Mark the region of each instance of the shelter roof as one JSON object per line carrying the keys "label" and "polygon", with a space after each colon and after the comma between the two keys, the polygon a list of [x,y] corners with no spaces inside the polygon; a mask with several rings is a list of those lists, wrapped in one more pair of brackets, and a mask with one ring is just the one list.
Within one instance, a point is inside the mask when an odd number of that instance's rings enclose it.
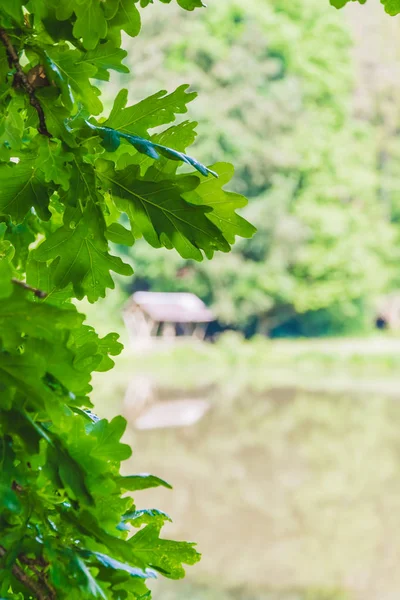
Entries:
{"label": "shelter roof", "polygon": [[131,301],[137,306],[153,320],[157,322],[180,323],[206,323],[215,320],[215,317],[210,309],[208,309],[202,300],[192,293],[145,292],[141,291],[133,294]]}

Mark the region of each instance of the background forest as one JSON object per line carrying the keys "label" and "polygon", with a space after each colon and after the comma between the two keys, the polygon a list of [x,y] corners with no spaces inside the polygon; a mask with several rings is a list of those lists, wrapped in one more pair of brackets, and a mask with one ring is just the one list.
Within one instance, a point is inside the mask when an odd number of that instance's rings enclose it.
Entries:
{"label": "background forest", "polygon": [[[238,240],[231,254],[217,254],[211,262],[187,261],[167,249],[154,250],[139,240],[131,249],[115,248],[136,271],[130,283],[117,279],[119,291],[86,312],[100,331],[119,330],[127,346],[113,374],[96,378],[93,399],[99,412],[110,416],[121,410],[129,421],[128,441],[141,452],[132,462],[174,483],[174,489],[151,493],[146,498],[176,517],[169,530],[177,539],[197,539],[203,559],[182,584],[155,586],[155,596],[173,600],[398,600],[400,585],[398,558],[400,553],[399,432],[400,346],[396,333],[373,335],[380,299],[397,293],[400,286],[400,20],[385,15],[379,2],[371,0],[364,7],[352,2],[341,12],[321,0],[210,0],[208,9],[186,14],[174,6],[157,3],[144,15],[141,40],[128,40],[130,76],[116,75],[102,90],[110,102],[121,85],[128,86],[131,102],[164,88],[170,91],[188,81],[199,96],[179,120],[197,120],[201,125],[193,153],[207,165],[223,158],[235,164],[234,190],[250,197],[243,213],[259,230],[251,240]],[[188,345],[148,355],[133,352],[121,316],[122,307],[133,290],[193,291],[217,314],[220,329],[231,328],[213,344]],[[207,402],[208,412],[193,426],[140,428],[141,417],[162,406],[165,413],[179,405],[182,414],[197,402]],[[191,124],[187,125],[187,139],[195,138]]]}
{"label": "background forest", "polygon": [[[141,41],[128,40],[131,72],[130,97],[133,101],[162,89],[171,90],[188,80],[200,97],[189,106],[190,118],[202,122],[202,134],[197,141],[196,154],[211,165],[222,156],[236,165],[234,188],[251,199],[244,215],[258,226],[258,233],[250,240],[239,241],[230,255],[217,255],[212,262],[196,263],[167,250],[155,251],[139,241],[130,252],[136,276],[131,286],[124,285],[125,296],[135,288],[159,291],[193,291],[214,308],[221,325],[243,330],[246,334],[265,333],[273,336],[353,333],[374,326],[377,298],[399,288],[399,279],[400,159],[398,85],[398,19],[389,19],[373,3],[364,11],[351,4],[343,13],[318,0],[220,0],[207,11],[196,11],[189,16],[174,6],[156,6],[145,15]],[[112,99],[115,89],[106,84],[103,91]],[[188,137],[195,136],[188,125]],[[115,86],[124,82],[122,74]]]}

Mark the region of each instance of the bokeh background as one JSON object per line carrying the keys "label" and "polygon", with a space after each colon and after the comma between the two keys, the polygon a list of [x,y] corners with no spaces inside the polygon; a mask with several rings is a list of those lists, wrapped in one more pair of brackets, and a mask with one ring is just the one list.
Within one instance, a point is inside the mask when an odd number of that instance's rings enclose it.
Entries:
{"label": "bokeh background", "polygon": [[[250,204],[241,212],[259,228],[252,240],[238,241],[233,252],[202,263],[188,262],[169,250],[154,250],[139,240],[129,251],[116,247],[115,252],[126,252],[136,274],[131,281],[116,280],[116,290],[95,308],[83,304],[89,320],[103,333],[118,330],[126,346],[113,372],[97,375],[92,399],[99,414],[109,416],[122,412],[128,420],[127,441],[133,445],[133,457],[124,467],[127,472],[152,472],[172,482],[174,490],[142,492],[136,499],[139,508],[158,506],[174,518],[165,532],[176,538],[197,540],[203,559],[182,582],[158,581],[154,597],[170,600],[399,600],[400,586],[400,20],[386,16],[377,1],[336,11],[327,0],[209,0],[209,8],[191,13],[159,3],[143,11],[143,29],[139,39],[125,41],[131,75],[118,75],[102,87],[110,108],[119,87],[128,87],[131,103],[162,89],[170,91],[185,82],[200,94],[180,120],[198,121],[198,136],[191,153],[208,165],[220,160],[233,162],[237,170],[231,189],[246,195]],[[182,341],[143,352],[135,348],[122,319],[122,308],[134,291],[195,292],[217,315],[205,342]],[[191,425],[183,423],[194,406],[204,407]]]}

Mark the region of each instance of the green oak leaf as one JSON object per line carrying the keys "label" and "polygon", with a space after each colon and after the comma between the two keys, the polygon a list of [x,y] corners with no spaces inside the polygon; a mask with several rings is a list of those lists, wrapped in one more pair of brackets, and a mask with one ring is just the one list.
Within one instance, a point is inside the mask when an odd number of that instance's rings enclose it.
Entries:
{"label": "green oak leaf", "polygon": [[34,410],[43,409],[46,401],[51,401],[54,395],[47,388],[43,380],[46,372],[46,364],[44,358],[30,351],[30,344],[25,344],[25,348],[28,353],[22,354],[10,351],[0,353],[0,382],[8,388],[18,390],[18,393],[23,395],[29,399],[30,406],[34,407]]}
{"label": "green oak leaf", "polygon": [[128,513],[123,514],[123,522],[128,522],[136,528],[140,528],[144,525],[152,524],[161,527],[167,522],[172,522],[171,518],[165,512],[155,509],[143,509]]}
{"label": "green oak leaf", "polygon": [[49,81],[53,83],[53,85],[57,86],[61,94],[62,101],[65,107],[69,110],[73,110],[75,103],[75,99],[73,95],[72,89],[67,76],[62,73],[58,65],[50,57],[47,52],[43,51],[43,53],[39,51],[39,55],[43,55],[44,59],[44,70]]}
{"label": "green oak leaf", "polygon": [[[47,379],[48,389],[56,390],[55,383],[60,382],[60,391],[66,388],[76,395],[83,396],[91,390],[89,384],[92,370],[105,371],[113,367],[113,362],[109,355],[117,355],[122,347],[118,340],[118,334],[110,334],[101,340],[91,327],[82,326],[83,318],[71,304],[60,307],[48,303],[47,298],[42,302],[36,302],[30,298],[29,293],[14,284],[12,298],[0,299],[0,319],[2,347],[15,354],[14,358],[2,357],[7,360],[7,371],[10,376],[16,377],[26,354],[19,356],[18,348],[28,345],[33,360],[34,373],[26,379],[35,388],[38,383],[40,390],[43,383],[38,376],[44,367],[52,380]],[[11,272],[2,269],[2,292],[10,294]],[[24,361],[25,370],[30,369],[31,363]],[[14,363],[17,369],[9,371]],[[5,262],[1,260],[0,267]],[[28,336],[27,341],[23,337]]]}
{"label": "green oak leaf", "polygon": [[0,214],[7,215],[16,223],[21,223],[28,212],[33,207],[42,220],[48,220],[52,214],[48,209],[50,189],[36,167],[35,161],[25,158],[17,164],[0,164]]}
{"label": "green oak leaf", "polygon": [[[204,7],[207,5],[201,0],[177,0],[178,4],[183,8],[187,10],[193,10],[196,8]],[[153,0],[140,0],[141,6],[144,7],[148,6],[149,4],[153,3]],[[159,0],[162,2],[166,4],[170,4],[171,0]]]}
{"label": "green oak leaf", "polygon": [[194,10],[195,8],[206,7],[206,4],[201,0],[177,0],[179,5],[183,8],[187,10]]}
{"label": "green oak leaf", "polygon": [[[47,128],[51,135],[56,138],[59,138],[68,144],[72,148],[77,146],[77,142],[66,125],[66,120],[70,115],[69,110],[64,106],[60,102],[61,97],[56,89],[52,87],[48,87],[37,90],[35,94],[44,110]],[[31,108],[30,115],[30,119],[28,122],[32,121],[36,127],[37,125],[37,113]]]}
{"label": "green oak leaf", "polygon": [[23,14],[22,5],[24,4],[23,0],[12,0],[12,3],[8,0],[1,0],[0,5],[0,13],[2,13],[8,17],[14,25],[23,25]]}
{"label": "green oak leaf", "polygon": [[3,246],[2,248],[3,240],[0,243],[0,300],[3,298],[7,298],[11,295],[13,287],[12,282],[13,271],[9,261],[7,257],[3,257],[4,253]]}
{"label": "green oak leaf", "polygon": [[[121,533],[116,527],[113,535],[104,530],[101,523],[98,522],[93,513],[83,509],[79,514],[79,518],[73,514],[68,515],[70,522],[74,524],[77,530],[82,533],[90,539],[95,540],[101,544],[103,548],[107,548],[108,552],[117,560],[122,560],[137,567],[142,568],[142,563],[139,558],[137,561],[133,552],[126,540],[121,538]],[[151,566],[146,564],[145,568]]]}
{"label": "green oak leaf", "polygon": [[70,164],[70,170],[69,187],[66,192],[58,191],[61,202],[67,206],[74,207],[78,206],[82,207],[91,202],[94,206],[99,200],[93,167],[80,160],[79,154],[75,154]]}
{"label": "green oak leaf", "polygon": [[81,299],[86,295],[90,302],[94,302],[100,297],[104,297],[106,288],[114,288],[114,283],[110,274],[110,270],[123,275],[132,275],[132,268],[117,257],[110,255],[108,251],[108,244],[104,234],[105,228],[104,218],[98,208],[90,202],[82,213],[79,208],[64,221],[64,225],[52,234],[34,251],[33,255],[36,260],[43,262],[60,258],[54,273],[54,281],[57,287],[62,289],[72,283],[77,299]]}
{"label": "green oak leaf", "polygon": [[134,37],[139,34],[141,26],[141,21],[140,14],[134,3],[130,0],[120,0],[118,8],[113,18],[109,22],[109,27],[111,31],[116,31],[117,35],[116,39],[119,43],[121,30],[125,31],[129,36]]}
{"label": "green oak leaf", "polygon": [[37,218],[30,212],[20,224],[7,223],[7,229],[4,235],[4,241],[8,241],[12,246],[14,250],[13,263],[16,269],[23,273],[25,272],[27,262],[29,255],[29,246],[35,241],[37,233]]}
{"label": "green oak leaf", "polygon": [[74,558],[72,564],[76,566],[76,568],[83,576],[85,584],[85,589],[91,596],[96,598],[99,597],[107,600],[107,597],[104,591],[93,576],[90,570],[86,565],[84,561],[76,554]]}
{"label": "green oak leaf", "polygon": [[[84,317],[78,313],[74,307],[70,305],[64,309],[41,302],[35,302],[29,299],[28,292],[15,285],[11,302],[4,299],[0,301],[0,324],[2,328],[2,335],[3,343],[12,344],[24,334],[28,335],[30,340],[46,341],[56,345],[64,341],[65,335],[72,329],[79,328],[83,321]],[[49,322],[53,324],[49,328]]]}
{"label": "green oak leaf", "polygon": [[[13,340],[8,332],[7,337],[2,339],[3,347],[7,348],[7,355],[0,354],[0,368],[2,372],[0,379],[15,386],[21,391],[28,394],[29,402],[38,407],[42,407],[44,401],[54,405],[55,401],[59,402],[61,397],[68,401],[70,405],[76,404],[90,406],[90,402],[83,397],[91,391],[90,383],[91,373],[102,360],[102,354],[95,354],[82,369],[82,364],[76,362],[75,358],[81,349],[72,344],[70,348],[65,348],[65,343],[69,339],[67,333],[57,335],[55,341],[51,343],[37,337],[28,341],[18,337],[15,331]],[[46,326],[51,322],[52,314],[50,310],[46,312],[47,317]],[[22,346],[27,353],[21,354],[19,350]]]}
{"label": "green oak leaf", "polygon": [[[1,240],[0,243],[0,260],[2,261],[6,261],[9,263],[12,261],[15,255],[15,249],[14,247],[9,240]],[[4,289],[3,292],[4,294]]]}
{"label": "green oak leaf", "polygon": [[10,68],[7,56],[5,47],[2,45],[0,47],[0,84],[2,84],[5,80],[7,76],[10,71]]}
{"label": "green oak leaf", "polygon": [[217,250],[228,251],[230,247],[220,230],[207,218],[207,214],[213,209],[209,207],[192,204],[184,200],[184,194],[196,188],[199,184],[199,179],[194,176],[184,176],[174,181],[169,180],[161,181],[145,181],[138,178],[138,167],[130,166],[121,171],[115,171],[110,162],[103,161],[100,165],[99,176],[103,183],[104,187],[112,196],[117,207],[128,215],[134,228],[140,231],[144,237],[152,246],[157,247],[175,248],[185,258],[192,258],[198,260],[203,260],[202,250],[208,255]]}
{"label": "green oak leaf", "polygon": [[[77,396],[83,396],[91,390],[90,384],[91,372],[97,368],[110,367],[108,354],[116,354],[119,350],[113,339],[100,340],[91,328],[86,328],[90,335],[90,340],[82,336],[82,317],[71,304],[60,307],[44,302],[36,302],[29,298],[29,293],[14,285],[14,292],[11,299],[0,301],[0,324],[2,328],[2,346],[11,355],[7,359],[7,371],[10,376],[18,376],[18,368],[30,369],[32,363],[34,371],[28,381],[33,389],[46,387],[45,398],[51,392],[65,394],[67,389]],[[25,348],[26,352],[20,356],[20,348]],[[13,363],[17,370],[11,372],[10,368]],[[25,358],[30,358],[33,362],[26,362]]]}
{"label": "green oak leaf", "polygon": [[115,333],[109,333],[103,338],[99,338],[92,327],[85,326],[71,332],[71,338],[76,349],[76,356],[74,362],[75,366],[82,370],[93,370],[103,372],[110,370],[114,366],[114,362],[109,356],[117,356],[121,352],[123,348],[122,344],[118,341],[119,335]]}
{"label": "green oak leaf", "polygon": [[132,454],[129,446],[119,441],[127,423],[121,416],[109,422],[91,418],[85,412],[71,406],[72,412],[61,413],[56,410],[50,412],[53,423],[49,430],[53,436],[57,436],[71,455],[79,464],[85,474],[85,482],[90,493],[95,499],[96,505],[92,510],[92,521],[97,521],[103,532],[107,532],[113,536],[118,531],[117,527],[121,520],[121,515],[134,509],[133,502],[129,496],[122,497],[120,487],[116,484],[115,479],[120,467],[120,463]]}
{"label": "green oak leaf", "polygon": [[20,513],[22,508],[17,495],[11,488],[10,486],[0,481],[0,503],[1,513],[5,509],[16,514]]}
{"label": "green oak leaf", "polygon": [[24,99],[20,96],[14,96],[9,102],[5,111],[1,113],[0,122],[0,160],[8,161],[15,152],[21,149],[24,126],[24,122],[20,112],[24,105]]}
{"label": "green oak leaf", "polygon": [[212,175],[218,177],[216,173],[199,162],[199,161],[188,155],[175,149],[164,146],[153,141],[135,135],[123,133],[119,131],[106,127],[95,125],[86,120],[87,125],[102,138],[102,146],[109,152],[115,152],[120,146],[121,140],[125,140],[130,144],[139,152],[155,160],[159,160],[161,156],[173,161],[183,162],[193,167],[204,176]]}
{"label": "green oak leaf", "polygon": [[113,587],[116,593],[123,594],[127,594],[127,598],[134,600],[136,599],[145,600],[151,600],[152,596],[150,591],[145,584],[144,580],[132,577],[125,573],[125,578],[122,577],[120,573],[118,573],[118,578]]}
{"label": "green oak leaf", "polygon": [[[71,43],[75,43],[76,41],[73,34],[73,27],[74,23],[72,19],[61,21],[57,19],[57,6],[54,6],[55,2],[54,0],[31,0],[28,6],[29,11],[33,14],[34,19],[41,29],[41,38],[46,44],[59,41],[63,42],[67,40]],[[43,30],[39,25],[40,20]],[[49,6],[52,1],[53,6]],[[62,4],[68,4],[67,2]]]}
{"label": "green oak leaf", "polygon": [[83,54],[78,50],[72,50],[66,45],[59,44],[47,49],[46,53],[50,60],[52,65],[52,71],[56,72],[59,76],[57,79],[61,78],[61,85],[66,86],[72,90],[73,95],[91,114],[96,115],[102,112],[103,108],[102,104],[98,97],[100,93],[98,89],[91,85],[89,79],[95,77],[98,71],[97,67],[87,60],[83,60]]}
{"label": "green oak leaf", "polygon": [[98,552],[82,551],[81,554],[85,559],[94,559],[94,564],[99,563],[107,568],[112,569],[119,571],[123,571],[128,572],[130,576],[135,577],[142,579],[156,578],[156,573],[150,569],[145,569],[145,570],[134,567],[122,562],[114,559],[108,555]]}
{"label": "green oak leaf", "polygon": [[104,372],[109,370],[114,367],[114,361],[109,357],[119,355],[123,349],[123,345],[119,341],[119,334],[111,332],[103,338],[99,339],[98,343],[98,347],[97,351],[102,353],[102,360],[98,366],[97,365],[96,371],[100,372]]}
{"label": "green oak leaf", "polygon": [[13,513],[20,513],[22,508],[22,507],[17,494],[12,488],[12,483],[15,479],[16,474],[14,466],[15,460],[15,452],[13,451],[12,444],[10,440],[2,436],[0,439],[0,450],[2,458],[2,468],[0,486],[0,514],[4,514],[4,509]]}
{"label": "green oak leaf", "polygon": [[89,429],[91,435],[96,441],[91,450],[93,457],[113,462],[119,462],[125,460],[131,456],[131,449],[129,445],[120,443],[120,440],[126,428],[126,421],[122,416],[118,416],[108,422],[105,418],[91,425]]}
{"label": "green oak leaf", "polygon": [[62,2],[58,0],[48,0],[47,2],[43,2],[43,0],[35,0],[35,4],[44,4],[51,8],[55,9],[56,13],[56,18],[61,21],[67,20],[72,17],[77,4],[78,4],[79,0],[66,0]]}
{"label": "green oak leaf", "polygon": [[56,270],[58,265],[59,259],[54,260],[49,266],[47,263],[38,261],[33,258],[32,254],[30,254],[26,267],[26,277],[27,283],[37,289],[42,290],[47,293],[46,302],[57,305],[62,305],[73,296],[73,289],[71,284],[63,289],[59,289],[55,283],[54,278]]}
{"label": "green oak leaf", "polygon": [[351,1],[354,2],[358,2],[361,4],[365,4],[366,2],[366,0],[330,0],[331,5],[339,9],[339,8],[343,8],[347,3]]}
{"label": "green oak leaf", "polygon": [[115,15],[118,9],[119,5],[119,0],[107,0],[107,2],[103,5],[103,9],[106,17],[108,20],[112,19]]}
{"label": "green oak leaf", "polygon": [[66,446],[59,440],[56,437],[53,441],[52,447],[48,448],[48,460],[52,462],[55,470],[57,470],[59,476],[62,483],[69,492],[70,496],[75,499],[90,505],[93,504],[93,498],[87,486],[86,479],[86,474],[80,463],[71,456]]}
{"label": "green oak leaf", "polygon": [[148,137],[148,131],[153,128],[173,122],[176,118],[176,114],[183,114],[187,112],[187,104],[196,98],[196,93],[187,93],[188,85],[182,85],[169,95],[166,91],[161,91],[134,105],[126,107],[128,95],[127,90],[121,90],[115,99],[113,108],[107,120],[102,125],[106,127],[120,131],[122,133]]}
{"label": "green oak leaf", "polygon": [[144,567],[149,564],[153,569],[158,570],[165,576],[172,579],[180,579],[186,574],[182,564],[192,565],[200,560],[200,556],[194,548],[195,544],[184,542],[177,542],[159,538],[160,527],[154,524],[150,524],[142,529],[129,540],[129,544],[135,558],[139,560],[139,564]]}
{"label": "green oak leaf", "polygon": [[[3,331],[2,338],[3,347],[9,352],[15,354],[14,360],[19,364],[26,354],[19,356],[18,349],[23,346],[30,351],[31,355],[36,357],[33,362],[42,365],[51,377],[51,382],[47,378],[48,391],[57,389],[53,385],[57,380],[61,386],[60,391],[67,388],[76,395],[83,396],[91,390],[89,384],[92,370],[96,369],[102,362],[106,368],[109,364],[108,353],[115,353],[115,349],[108,339],[100,340],[89,327],[92,334],[89,345],[86,339],[81,340],[75,330],[80,331],[83,318],[70,304],[62,308],[43,302],[36,302],[28,299],[28,294],[14,285],[15,289],[11,300],[0,301],[0,323]],[[35,366],[37,383],[40,383],[39,371]],[[11,325],[8,319],[16,319]],[[24,336],[29,336],[26,341]]]}
{"label": "green oak leaf", "polygon": [[11,292],[12,289],[11,282],[13,271],[11,261],[13,261],[13,267],[14,265],[15,249],[13,245],[9,239],[5,239],[5,236],[8,232],[8,225],[4,222],[0,222],[0,263],[2,266],[2,271],[3,275],[0,278],[2,281],[3,288],[0,292],[6,296],[10,295],[9,293],[5,293],[5,287]]}
{"label": "green oak leaf", "polygon": [[37,164],[39,169],[44,173],[44,179],[47,183],[52,182],[60,185],[63,190],[68,190],[70,184],[71,168],[69,164],[74,158],[73,154],[65,151],[60,142],[50,140],[42,136],[37,136],[36,140],[38,145],[39,151]]}
{"label": "green oak leaf", "polygon": [[122,476],[117,480],[122,489],[129,491],[133,491],[142,490],[161,486],[172,490],[172,486],[161,478],[145,473],[146,474],[141,474],[126,476]]}
{"label": "green oak leaf", "polygon": [[[182,152],[186,151],[187,147],[193,144],[196,138],[196,134],[195,129],[198,123],[194,122],[185,121],[177,125],[172,126],[160,133],[156,134],[151,137],[151,141],[162,146],[172,147]],[[154,161],[151,157],[146,158],[134,152],[132,148],[124,143],[120,148],[116,162],[117,168],[122,169],[131,164],[135,164],[139,165],[141,174],[144,174],[149,168],[154,166]],[[175,174],[179,166],[177,162],[169,160],[166,156],[161,155],[158,160],[157,167],[159,174],[158,178],[165,174]],[[112,159],[111,154],[106,157]]]}
{"label": "green oak leaf", "polygon": [[119,223],[111,223],[107,229],[105,233],[108,240],[116,244],[130,246],[134,244],[135,238],[132,232],[124,227]]}
{"label": "green oak leaf", "polygon": [[103,81],[109,81],[110,77],[109,69],[122,73],[129,73],[129,69],[126,65],[122,64],[122,60],[128,55],[126,51],[114,45],[113,41],[108,41],[108,42],[100,44],[93,50],[90,50],[84,53],[76,62],[76,66],[88,64],[96,68],[95,74],[90,76]]}
{"label": "green oak leaf", "polygon": [[[400,13],[400,0],[381,0],[381,2],[384,6],[385,7],[385,11],[390,15],[394,16]],[[362,2],[360,3],[364,3],[366,2]]]}
{"label": "green oak leaf", "polygon": [[102,4],[99,0],[86,0],[82,2],[75,0],[74,5],[74,11],[76,16],[76,20],[73,29],[73,33],[76,38],[81,39],[84,46],[87,50],[94,49],[98,44],[100,40],[106,37],[108,27]]}
{"label": "green oak leaf", "polygon": [[229,244],[234,244],[236,236],[247,238],[251,238],[257,229],[242,217],[236,213],[236,210],[242,208],[247,205],[247,199],[243,196],[239,194],[226,191],[222,187],[230,182],[234,174],[234,167],[228,163],[218,163],[212,167],[220,177],[218,179],[206,178],[203,177],[199,186],[195,190],[184,193],[184,198],[193,203],[204,204],[212,208],[211,212],[207,214],[207,218],[214,223],[223,234]]}

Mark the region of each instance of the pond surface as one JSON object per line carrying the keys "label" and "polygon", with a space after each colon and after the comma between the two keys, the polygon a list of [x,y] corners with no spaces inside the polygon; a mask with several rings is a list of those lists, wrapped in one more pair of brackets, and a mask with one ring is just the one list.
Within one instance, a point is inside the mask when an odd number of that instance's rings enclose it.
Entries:
{"label": "pond surface", "polygon": [[135,499],[139,508],[156,507],[167,512],[175,521],[165,529],[164,537],[197,541],[203,558],[199,565],[188,569],[188,578],[183,582],[166,581],[159,584],[154,597],[165,600],[312,600],[398,600],[400,596],[400,398],[356,395],[333,395],[288,388],[276,388],[259,394],[234,391],[234,384],[229,391],[216,389],[208,393],[209,411],[192,426],[138,431],[130,427],[127,437],[134,450],[133,458],[123,468],[128,472],[152,472],[174,485],[174,491],[159,489],[138,493]]}

